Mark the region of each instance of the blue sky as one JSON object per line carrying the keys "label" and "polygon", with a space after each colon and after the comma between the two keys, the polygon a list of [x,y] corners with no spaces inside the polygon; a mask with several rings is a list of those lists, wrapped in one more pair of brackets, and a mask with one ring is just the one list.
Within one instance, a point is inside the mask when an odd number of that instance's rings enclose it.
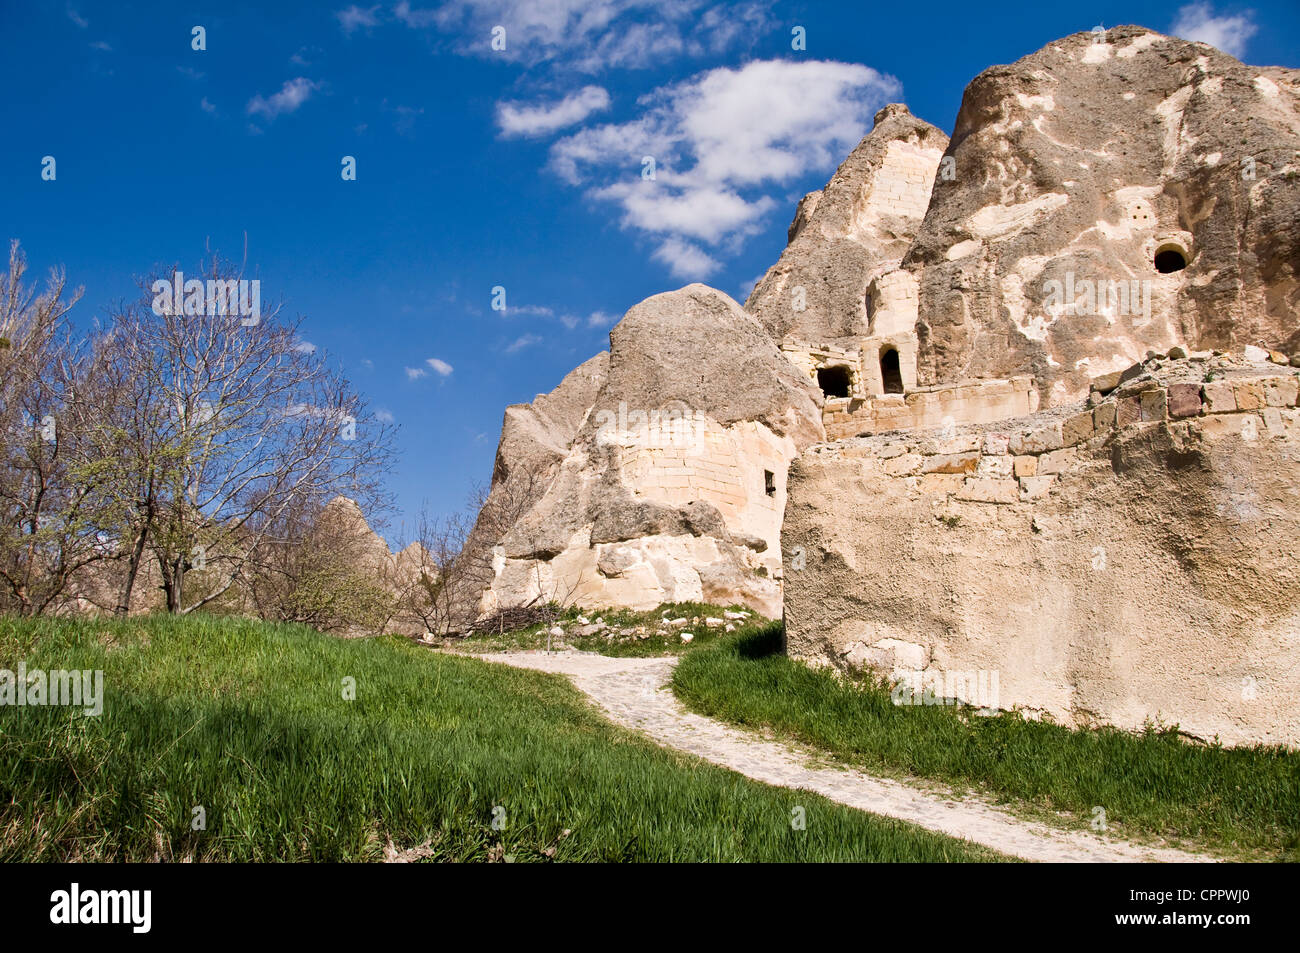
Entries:
{"label": "blue sky", "polygon": [[[712,0],[513,0],[366,4],[54,2],[0,1],[0,78],[8,92],[0,157],[0,232],[23,242],[34,277],[59,264],[86,293],[74,316],[85,323],[136,291],[136,279],[160,264],[196,265],[208,245],[255,268],[264,293],[304,317],[304,338],[337,359],[369,401],[399,423],[402,456],[391,482],[399,505],[385,533],[394,543],[423,503],[436,514],[460,508],[472,484],[489,478],[503,409],[554,387],[568,370],[607,346],[609,325],[642,298],[700,279],[741,299],[779,254],[796,200],[825,181],[887,101],[904,101],[914,113],[950,132],[966,83],[986,66],[1010,62],[1072,32],[1132,23],[1213,43],[1251,63],[1300,67],[1300,7],[1293,0],[1231,4],[1102,3],[1087,5],[942,3],[719,3]],[[356,181],[340,177],[343,156],[356,157]],[[43,182],[40,162],[55,156],[57,178]],[[491,310],[493,287],[505,287],[505,312]],[[192,49],[194,26],[204,27],[206,50]],[[491,48],[495,26],[505,27],[505,50]],[[792,50],[793,28],[804,28],[806,49]],[[656,159],[655,181],[642,179],[647,154]]]}

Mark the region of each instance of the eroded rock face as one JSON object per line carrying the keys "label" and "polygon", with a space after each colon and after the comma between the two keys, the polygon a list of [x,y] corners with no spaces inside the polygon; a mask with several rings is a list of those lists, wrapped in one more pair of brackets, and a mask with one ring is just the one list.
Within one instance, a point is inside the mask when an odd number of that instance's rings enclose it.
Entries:
{"label": "eroded rock face", "polygon": [[981,426],[847,440],[812,448],[792,464],[784,531],[786,644],[792,657],[845,669],[869,668],[913,686],[989,708],[1018,709],[1077,727],[1105,723],[1135,730],[1150,722],[1172,725],[1207,741],[1300,744],[1300,561],[1294,543],[1300,531],[1300,408],[1300,375],[1293,367],[1210,357],[1151,363],[1109,382],[1087,403]]}
{"label": "eroded rock face", "polygon": [[[506,499],[510,481],[528,454],[533,496],[493,538],[491,574],[478,608],[481,613],[538,599],[594,606],[649,608],[666,601],[743,602],[768,615],[780,614],[779,538],[786,468],[798,449],[824,439],[818,392],[782,355],[760,324],[725,294],[699,284],[650,298],[630,310],[612,331],[609,357],[581,388],[568,377],[557,392],[516,411],[512,440],[503,437],[492,493]],[[567,407],[563,425],[542,426],[542,405]]]}
{"label": "eroded rock face", "polygon": [[[919,383],[934,384],[970,377],[1035,376],[1047,407],[1085,394],[1089,379],[1175,345],[1239,350],[1250,343],[1293,353],[1300,344],[1300,228],[1300,71],[1248,66],[1204,44],[1189,43],[1136,27],[1120,27],[1098,35],[1083,33],[1064,38],[1008,66],[992,67],[967,88],[952,138],[925,221],[903,264],[919,281]],[[1161,274],[1154,265],[1163,252],[1162,268],[1187,261],[1184,269]]]}
{"label": "eroded rock face", "polygon": [[800,202],[788,232],[789,243],[783,254],[754,289],[745,305],[779,342],[843,343],[852,346],[873,333],[865,299],[869,283],[898,267],[924,217],[937,166],[948,139],[939,129],[915,117],[902,104],[891,104],[878,112],[873,129],[849,155],[822,191],[810,193]]}

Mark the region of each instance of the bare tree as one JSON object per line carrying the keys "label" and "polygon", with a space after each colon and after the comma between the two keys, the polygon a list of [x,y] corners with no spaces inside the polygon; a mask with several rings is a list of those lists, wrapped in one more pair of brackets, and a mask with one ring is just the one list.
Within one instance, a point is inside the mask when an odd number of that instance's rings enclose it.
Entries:
{"label": "bare tree", "polygon": [[42,295],[22,283],[27,264],[16,241],[11,243],[7,272],[0,273],[0,452],[4,455],[0,476],[0,601],[22,615],[33,615],[61,607],[69,598],[73,582],[86,568],[113,555],[101,536],[100,490],[104,474],[86,466],[79,441],[86,410],[76,391],[85,369],[65,316],[81,295],[80,288],[65,300],[65,277],[61,270],[52,271]]}
{"label": "bare tree", "polygon": [[260,618],[307,624],[324,631],[361,632],[382,632],[397,610],[400,593],[391,585],[387,564],[391,561],[386,546],[381,554],[374,549],[375,537],[364,522],[347,509],[351,501],[336,500],[324,506],[302,501],[283,511],[248,553],[240,591],[246,592],[251,606]]}
{"label": "bare tree", "polygon": [[402,567],[406,576],[400,611],[422,624],[427,632],[441,636],[456,629],[458,607],[474,597],[472,575],[466,571],[470,563],[462,558],[472,526],[472,514],[458,513],[443,517],[431,517],[424,507],[418,517],[413,547],[408,547],[403,553],[413,553],[413,565]]}
{"label": "bare tree", "polygon": [[[226,595],[240,581],[249,556],[294,508],[322,504],[343,493],[374,509],[386,501],[381,481],[391,462],[394,428],[372,416],[344,376],[298,336],[299,322],[283,319],[278,306],[268,311],[232,306],[243,272],[214,256],[204,264],[204,279],[192,279],[173,294],[174,269],[146,279],[142,301],[118,309],[96,344],[97,360],[107,365],[101,397],[107,402],[100,455],[119,494],[116,507],[130,527],[123,541],[129,567],[119,610],[129,605],[131,588],[146,550],[154,556],[169,612],[188,613]],[[195,570],[207,574],[197,592],[187,592],[187,576]],[[255,295],[238,294],[240,305],[261,300],[259,286]]]}

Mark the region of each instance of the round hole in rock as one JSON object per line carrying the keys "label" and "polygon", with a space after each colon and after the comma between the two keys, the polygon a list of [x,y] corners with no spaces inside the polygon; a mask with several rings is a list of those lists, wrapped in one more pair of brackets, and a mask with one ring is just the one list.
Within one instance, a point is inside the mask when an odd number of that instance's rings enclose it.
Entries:
{"label": "round hole in rock", "polygon": [[1179,248],[1163,248],[1154,255],[1154,265],[1157,271],[1165,274],[1183,270],[1187,264],[1186,256]]}

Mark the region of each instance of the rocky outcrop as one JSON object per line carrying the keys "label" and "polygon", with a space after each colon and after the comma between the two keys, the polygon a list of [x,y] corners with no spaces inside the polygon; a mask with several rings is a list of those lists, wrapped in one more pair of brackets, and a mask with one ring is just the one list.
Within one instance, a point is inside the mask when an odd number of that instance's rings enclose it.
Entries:
{"label": "rocky outcrop", "polygon": [[799,448],[824,439],[817,390],[785,359],[759,323],[724,294],[701,284],[650,298],[630,310],[612,331],[608,359],[601,358],[581,388],[568,377],[556,392],[514,412],[516,433],[526,432],[521,421],[541,421],[544,407],[565,406],[564,426],[528,427],[529,440],[503,439],[492,493],[503,492],[530,452],[535,495],[494,535],[490,579],[481,594],[479,612],[541,599],[590,605],[648,608],[666,601],[743,602],[766,614],[779,614],[779,538],[786,466]]}
{"label": "rocky outcrop", "polygon": [[1015,63],[986,70],[968,86],[925,220],[903,264],[919,281],[919,384],[1032,373],[1047,407],[1086,395],[1089,379],[1175,345],[1239,350],[1248,343],[1293,353],[1300,349],[1300,228],[1300,71],[1248,66],[1204,44],[1183,42],[1137,26],[1068,36]]}
{"label": "rocky outcrop", "polygon": [[896,680],[904,702],[951,697],[986,708],[1018,709],[1074,726],[1168,724],[1207,741],[1300,744],[1300,561],[1294,545],[1300,534],[1300,372],[1284,366],[1202,354],[1191,359],[1154,361],[1100,381],[1089,402],[988,425],[848,440],[811,448],[792,465],[785,521],[785,614],[789,654],[815,664],[876,671]]}
{"label": "rocky outcrop", "polygon": [[939,129],[915,117],[901,104],[891,104],[876,114],[874,127],[840,166],[823,191],[810,193],[800,202],[788,233],[789,245],[751,293],[745,305],[779,342],[845,343],[852,347],[872,333],[865,292],[873,281],[898,267],[923,219],[939,160],[948,139]]}

